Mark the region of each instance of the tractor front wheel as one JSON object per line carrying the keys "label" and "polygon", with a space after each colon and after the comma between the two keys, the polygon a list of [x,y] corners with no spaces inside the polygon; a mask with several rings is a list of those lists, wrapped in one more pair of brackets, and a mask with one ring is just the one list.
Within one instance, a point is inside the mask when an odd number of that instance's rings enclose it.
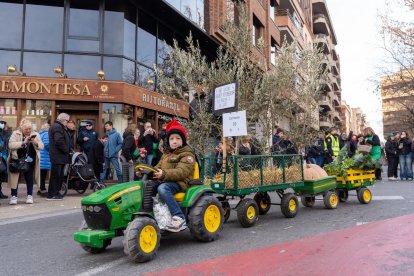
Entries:
{"label": "tractor front wheel", "polygon": [[139,263],[146,262],[152,260],[156,256],[160,243],[161,236],[159,227],[158,226],[154,219],[147,217],[138,217],[131,221],[128,225],[124,233],[123,245],[124,247],[124,253],[131,258],[134,262]]}
{"label": "tractor front wheel", "polygon": [[221,204],[218,199],[212,196],[202,196],[191,208],[188,218],[189,222],[189,227],[192,237],[200,241],[204,242],[208,242],[216,240],[223,228],[224,218],[224,212]]}

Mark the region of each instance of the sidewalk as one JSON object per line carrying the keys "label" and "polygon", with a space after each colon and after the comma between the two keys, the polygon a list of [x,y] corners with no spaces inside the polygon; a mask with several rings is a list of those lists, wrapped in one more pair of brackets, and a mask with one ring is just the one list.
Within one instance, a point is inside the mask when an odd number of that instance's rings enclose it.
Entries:
{"label": "sidewalk", "polygon": [[18,205],[9,205],[10,196],[10,188],[7,187],[7,184],[3,184],[2,189],[3,193],[9,197],[8,199],[0,199],[0,221],[3,220],[12,219],[25,216],[36,215],[45,213],[62,211],[74,209],[80,209],[80,200],[87,195],[91,194],[93,191],[89,188],[83,195],[79,194],[74,190],[68,190],[68,193],[62,201],[46,201],[46,197],[41,197],[37,195],[37,185],[34,186],[33,196],[34,204],[27,204],[25,203],[27,195],[26,190],[26,184],[19,184],[18,197]]}

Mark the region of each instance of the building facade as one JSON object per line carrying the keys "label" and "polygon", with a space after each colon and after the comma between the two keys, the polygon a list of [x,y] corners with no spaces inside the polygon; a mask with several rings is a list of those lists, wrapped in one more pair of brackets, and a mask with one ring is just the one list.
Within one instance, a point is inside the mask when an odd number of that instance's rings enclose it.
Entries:
{"label": "building facade", "polygon": [[328,129],[332,127],[341,127],[341,121],[341,94],[340,60],[339,56],[335,48],[337,44],[337,40],[335,32],[326,2],[325,0],[312,0],[313,23],[314,43],[318,45],[322,50],[324,54],[324,65],[328,72],[328,80],[324,88],[320,99],[319,100],[321,110],[320,115],[320,125],[321,129]]}
{"label": "building facade", "polygon": [[352,129],[352,110],[350,106],[343,100],[341,102],[341,113],[340,111],[341,117],[341,131],[344,133],[348,133],[351,131],[355,132],[355,129]]}
{"label": "building facade", "polygon": [[388,133],[399,131],[408,131],[409,137],[413,137],[414,133],[414,84],[412,76],[412,70],[408,71],[401,71],[389,76],[384,76],[381,80],[382,111],[383,119],[383,129],[385,138]]}
{"label": "building facade", "polygon": [[[175,117],[187,119],[190,114],[187,100],[166,97],[159,89],[159,84],[153,66],[162,66],[166,60],[175,38],[182,47],[190,31],[199,43],[205,55],[210,58],[214,58],[218,46],[226,40],[222,27],[224,20],[234,18],[237,12],[233,0],[160,0],[144,1],[122,0],[92,0],[88,1],[74,0],[9,0],[0,2],[0,93],[0,117],[8,122],[9,127],[15,128],[24,116],[36,123],[37,130],[45,122],[54,120],[60,112],[69,113],[80,128],[86,120],[94,120],[98,130],[102,130],[104,121],[111,120],[120,132],[130,123],[149,121],[157,128],[163,122]],[[319,13],[329,16],[325,1],[299,0],[246,0],[252,30],[252,50],[262,62],[263,67],[272,70],[276,61],[276,52],[285,38],[290,42],[296,39],[300,48],[313,43],[315,38],[325,35],[327,43],[327,63],[332,73],[332,82],[326,85],[331,91],[324,91],[324,95],[340,101],[339,72],[339,59],[334,49],[336,39],[330,19],[319,24]],[[338,112],[334,108],[327,113],[334,123]],[[264,50],[260,50],[257,44],[260,38],[264,43]]]}

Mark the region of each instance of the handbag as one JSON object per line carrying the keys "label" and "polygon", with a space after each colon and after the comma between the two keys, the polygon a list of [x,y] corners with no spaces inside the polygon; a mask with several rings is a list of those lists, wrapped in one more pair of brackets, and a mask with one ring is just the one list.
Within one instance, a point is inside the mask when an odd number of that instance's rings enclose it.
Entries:
{"label": "handbag", "polygon": [[29,165],[27,161],[26,163],[26,158],[28,157],[24,157],[17,159],[11,158],[10,161],[9,165],[9,169],[11,173],[25,173],[29,171]]}
{"label": "handbag", "polygon": [[372,148],[372,146],[370,145],[358,145],[358,152],[363,153],[370,153],[370,152]]}

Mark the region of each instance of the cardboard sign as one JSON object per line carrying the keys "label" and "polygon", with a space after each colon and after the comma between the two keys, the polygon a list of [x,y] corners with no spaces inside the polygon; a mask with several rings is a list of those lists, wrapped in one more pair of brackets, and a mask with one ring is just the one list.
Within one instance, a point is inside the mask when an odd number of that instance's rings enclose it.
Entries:
{"label": "cardboard sign", "polygon": [[237,111],[237,99],[236,94],[237,90],[237,86],[235,82],[231,83],[219,86],[214,89],[214,107],[213,111],[215,115],[221,115],[224,113],[233,112]]}
{"label": "cardboard sign", "polygon": [[243,111],[236,112],[230,113],[224,113],[223,116],[223,137],[242,136],[247,135],[247,127],[246,112],[245,110]]}

